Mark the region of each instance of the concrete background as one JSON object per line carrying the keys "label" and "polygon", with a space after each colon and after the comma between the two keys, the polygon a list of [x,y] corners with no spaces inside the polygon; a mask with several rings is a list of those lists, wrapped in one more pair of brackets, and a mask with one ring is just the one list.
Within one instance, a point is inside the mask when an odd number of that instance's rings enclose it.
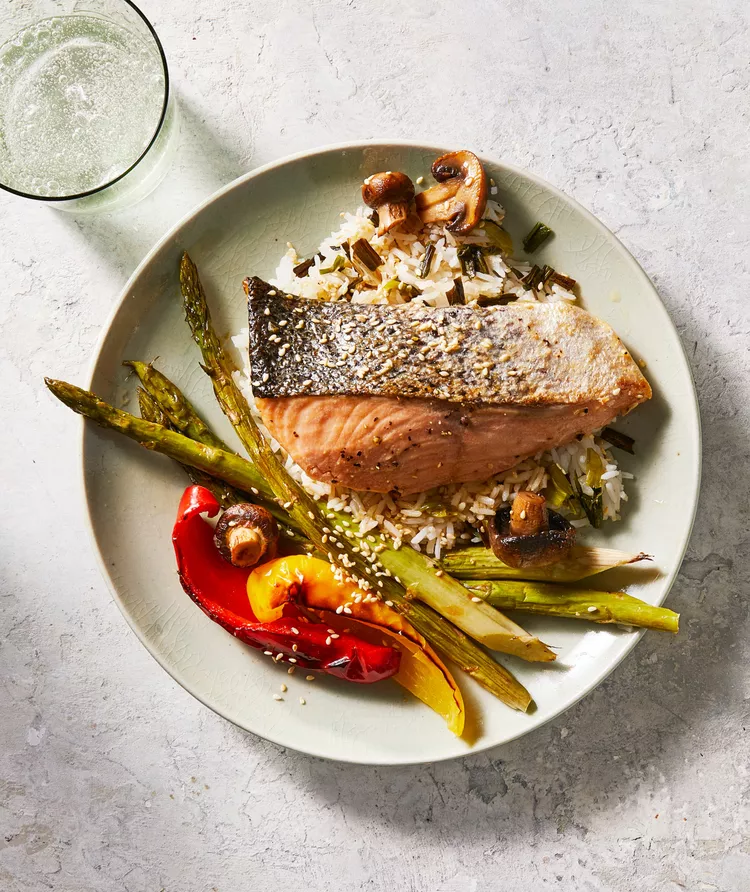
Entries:
{"label": "concrete background", "polygon": [[[645,2],[379,0],[216,0],[209,4],[145,0],[144,7],[165,42],[184,118],[177,161],[160,190],[131,210],[94,218],[75,218],[4,194],[0,196],[0,416],[3,421],[0,560],[0,889],[10,892],[160,892],[236,892],[253,889],[465,892],[533,890],[750,891],[748,621],[750,331],[748,6],[744,0]],[[682,335],[700,392],[706,458],[699,516],[691,547],[669,603],[685,615],[679,639],[651,634],[601,688],[557,721],[513,745],[454,763],[394,770],[337,766],[281,750],[236,730],[192,699],[161,670],[128,630],[95,567],[78,492],[79,421],[52,404],[41,383],[44,373],[83,383],[94,342],[123,282],[154,241],[195,203],[238,174],[289,152],[333,141],[378,136],[408,137],[469,146],[531,169],[581,201],[618,234],[651,275]]]}

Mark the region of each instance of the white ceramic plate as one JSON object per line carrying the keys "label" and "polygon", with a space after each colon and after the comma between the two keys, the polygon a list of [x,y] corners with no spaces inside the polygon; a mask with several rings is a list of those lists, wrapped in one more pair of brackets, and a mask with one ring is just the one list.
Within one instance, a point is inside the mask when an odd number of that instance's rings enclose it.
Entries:
{"label": "white ceramic plate", "polygon": [[[510,741],[535,729],[576,702],[605,678],[637,642],[639,634],[575,621],[522,618],[523,625],[560,649],[557,664],[545,667],[502,658],[530,690],[538,707],[531,715],[512,711],[459,673],[476,736],[473,747],[449,734],[440,718],[391,682],[365,688],[321,677],[311,684],[238,642],[211,621],[185,596],[176,577],[170,532],[185,479],[180,470],[164,458],[87,423],[83,438],[83,473],[91,527],[104,572],[120,608],[143,644],[176,680],[202,702],[242,728],[285,746],[330,759],[373,764],[418,763],[452,758]],[[247,324],[241,281],[248,274],[270,277],[289,240],[306,256],[336,225],[340,211],[357,207],[361,180],[378,169],[397,169],[428,178],[431,161],[445,149],[409,143],[355,143],[300,154],[256,170],[224,188],[177,225],[150,253],[128,282],[103,336],[93,364],[91,389],[116,405],[134,406],[134,388],[121,364],[124,359],[158,360],[158,367],[177,382],[221,434],[236,443],[213,397],[182,316],[177,280],[178,257],[187,248],[201,272],[220,332],[231,333]],[[654,553],[658,571],[631,572],[632,592],[657,605],[665,599],[682,559],[690,533],[698,493],[700,461],[699,415],[690,372],[677,334],[650,281],[626,249],[601,223],[568,197],[531,174],[485,159],[487,170],[497,183],[515,244],[541,218],[557,233],[535,257],[575,277],[581,284],[585,307],[612,325],[636,357],[646,361],[646,373],[654,389],[654,399],[617,425],[637,439],[637,457],[620,455],[623,467],[635,473],[623,523],[609,524],[598,540],[617,548]],[[284,703],[272,699],[282,682],[290,685]]]}

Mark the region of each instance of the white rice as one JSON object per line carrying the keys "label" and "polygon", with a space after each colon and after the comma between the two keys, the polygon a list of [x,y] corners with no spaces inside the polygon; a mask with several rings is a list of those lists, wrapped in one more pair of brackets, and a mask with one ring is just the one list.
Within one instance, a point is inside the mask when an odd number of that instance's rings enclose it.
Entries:
{"label": "white rice", "polygon": [[[590,495],[593,491],[586,483],[587,450],[593,450],[603,462],[602,489],[603,517],[609,520],[619,520],[621,503],[627,500],[622,481],[633,477],[620,471],[606,443],[597,436],[585,436],[579,441],[538,454],[485,481],[446,485],[432,491],[398,498],[378,493],[356,492],[345,487],[313,480],[286,454],[285,468],[314,497],[324,501],[329,509],[349,513],[361,533],[381,530],[397,541],[436,557],[457,545],[480,541],[476,528],[504,503],[510,503],[520,489],[541,492],[548,486],[548,467],[555,462],[568,474],[575,468],[582,491]],[[439,226],[428,226],[418,234],[397,231],[378,237],[367,208],[359,208],[356,213],[342,213],[341,227],[324,240],[307,275],[299,279],[292,270],[303,260],[290,243],[270,283],[289,293],[316,300],[345,300],[365,304],[402,304],[408,299],[396,287],[386,291],[382,286],[394,279],[420,289],[421,295],[413,299],[435,307],[448,306],[447,294],[462,271],[457,249],[462,243],[489,244],[483,232],[460,239]],[[576,295],[555,284],[531,291],[519,280],[530,268],[530,264],[490,254],[485,259],[492,274],[478,273],[473,279],[462,276],[466,300],[470,304],[480,297],[507,296],[516,301],[576,301]],[[341,253],[335,247],[365,237],[384,261],[368,278],[369,289],[362,289],[359,274],[348,264],[342,269],[326,272]],[[245,365],[236,380],[253,406],[247,351],[247,328],[232,338]],[[418,277],[427,242],[436,247],[428,278]],[[497,202],[489,200],[485,217],[501,224],[505,212]],[[272,438],[256,412],[256,419],[275,452],[283,452],[278,442]],[[588,520],[571,518],[571,523],[578,528],[589,526]]]}

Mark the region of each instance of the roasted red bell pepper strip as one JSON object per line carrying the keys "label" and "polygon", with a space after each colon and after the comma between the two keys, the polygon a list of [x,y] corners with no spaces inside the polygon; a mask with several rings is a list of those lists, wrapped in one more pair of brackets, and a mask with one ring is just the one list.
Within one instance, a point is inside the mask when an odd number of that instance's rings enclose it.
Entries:
{"label": "roasted red bell pepper strip", "polygon": [[221,507],[209,490],[196,485],[186,488],[180,503],[172,537],[182,586],[191,599],[212,619],[233,635],[250,646],[283,655],[280,659],[293,660],[304,670],[319,671],[354,682],[371,683],[393,676],[398,671],[401,655],[396,648],[372,644],[348,633],[339,633],[339,637],[331,640],[325,624],[312,622],[301,614],[284,617],[269,623],[259,623],[251,610],[247,594],[248,569],[236,568],[221,557],[213,542],[213,529],[200,517],[204,513],[214,517]]}

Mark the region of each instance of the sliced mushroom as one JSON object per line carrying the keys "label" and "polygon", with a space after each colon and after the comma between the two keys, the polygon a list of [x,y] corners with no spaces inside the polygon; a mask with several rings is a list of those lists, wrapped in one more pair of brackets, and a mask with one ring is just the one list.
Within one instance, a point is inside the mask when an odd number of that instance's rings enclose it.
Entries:
{"label": "sliced mushroom", "polygon": [[406,174],[399,172],[386,171],[372,175],[362,184],[362,197],[367,206],[378,212],[378,234],[382,235],[405,222],[409,214],[409,206],[415,194],[414,186],[411,180]]}
{"label": "sliced mushroom", "polygon": [[508,566],[515,568],[546,566],[557,562],[568,556],[575,542],[575,530],[568,521],[558,513],[547,509],[543,496],[523,491],[517,494],[511,507],[500,508],[488,524],[489,545],[495,555]]}
{"label": "sliced mushroom", "polygon": [[217,523],[214,534],[214,543],[224,559],[238,567],[249,568],[272,559],[276,556],[279,531],[275,519],[265,508],[249,503],[240,503],[226,509]]}
{"label": "sliced mushroom", "polygon": [[439,183],[416,196],[416,210],[424,224],[445,222],[449,231],[465,235],[476,227],[481,220],[486,206],[488,187],[487,178],[480,161],[473,153],[465,150],[446,154],[436,159],[432,166],[432,175]]}

